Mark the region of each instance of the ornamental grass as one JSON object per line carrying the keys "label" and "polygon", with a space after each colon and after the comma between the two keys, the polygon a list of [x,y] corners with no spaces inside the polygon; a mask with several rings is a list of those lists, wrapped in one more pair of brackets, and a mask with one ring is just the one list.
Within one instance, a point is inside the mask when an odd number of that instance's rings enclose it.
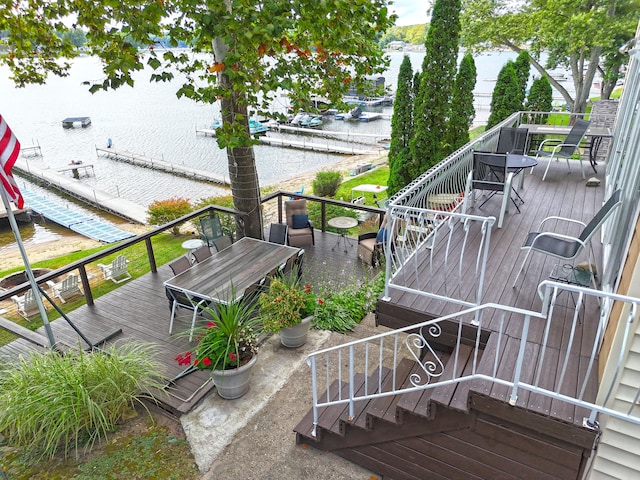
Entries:
{"label": "ornamental grass", "polygon": [[75,350],[64,355],[55,352],[33,353],[15,363],[2,364],[0,375],[0,429],[9,445],[25,449],[27,453],[39,458],[52,457],[59,452],[66,458],[73,450],[77,457],[81,447],[89,451],[96,441],[105,439],[108,433],[114,431],[116,424],[140,401],[139,396],[153,388],[162,388],[161,364],[156,360],[153,346],[144,344],[128,343],[118,347],[113,346],[103,351],[86,352]]}

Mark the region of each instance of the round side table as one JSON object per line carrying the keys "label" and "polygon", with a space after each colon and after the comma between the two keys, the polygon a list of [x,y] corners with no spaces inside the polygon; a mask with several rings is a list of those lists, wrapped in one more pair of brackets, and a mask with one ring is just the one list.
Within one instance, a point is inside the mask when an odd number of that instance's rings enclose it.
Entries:
{"label": "round side table", "polygon": [[339,231],[339,237],[336,243],[332,248],[333,251],[341,242],[341,240],[344,245],[344,252],[347,253],[347,243],[353,248],[353,244],[351,241],[346,235],[347,231],[351,228],[358,226],[358,220],[354,218],[350,217],[335,217],[327,221],[328,226],[335,228]]}

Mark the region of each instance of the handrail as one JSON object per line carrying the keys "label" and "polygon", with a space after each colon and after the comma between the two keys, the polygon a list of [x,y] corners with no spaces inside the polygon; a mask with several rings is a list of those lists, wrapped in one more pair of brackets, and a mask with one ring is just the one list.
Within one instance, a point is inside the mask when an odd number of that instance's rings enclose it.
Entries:
{"label": "handrail", "polygon": [[[515,407],[523,390],[584,408],[589,415],[583,419],[583,427],[597,428],[597,415],[603,414],[640,424],[640,415],[636,406],[640,393],[640,385],[626,411],[612,406],[612,394],[623,367],[622,357],[618,363],[618,368],[605,389],[608,394],[601,399],[586,396],[587,386],[597,365],[598,349],[593,349],[586,365],[582,363],[573,387],[567,379],[569,370],[573,376],[577,355],[571,356],[569,352],[576,349],[579,341],[575,334],[584,304],[622,302],[630,307],[625,329],[625,341],[631,335],[640,299],[546,280],[540,287],[545,303],[541,312],[490,303],[472,307],[446,316],[318,351],[306,357],[312,373],[313,427],[312,435],[316,435],[320,409],[335,405],[348,405],[349,411],[348,419],[353,420],[355,402],[430,389],[477,380],[487,381],[483,388],[475,387],[479,394],[490,391],[495,384],[506,387],[508,402]],[[549,334],[553,324],[564,319],[554,314],[561,293],[567,295],[578,294],[572,314],[565,317],[570,321],[571,334],[557,338]],[[508,365],[499,362],[501,350],[508,342],[517,346],[517,359],[513,369],[505,369]],[[416,362],[405,383],[396,378],[396,370],[403,358]],[[467,361],[460,352],[463,344],[473,348],[466,369],[457,368],[459,362]],[[365,386],[355,392],[354,383],[356,369],[365,374]],[[445,370],[443,345],[453,352],[447,362],[454,362],[454,368]],[[509,322],[514,316],[522,318],[521,331],[513,331],[513,321]],[[537,356],[532,356],[527,347],[534,341],[539,347]],[[544,376],[546,366],[561,373],[556,377]],[[445,340],[444,331],[455,334],[455,340]],[[385,370],[390,370],[390,382],[383,380]],[[321,382],[327,394],[320,396],[319,391]],[[343,387],[343,382],[349,382],[348,394]],[[530,374],[526,377],[522,374],[524,365]],[[604,332],[603,315],[599,332]],[[491,319],[491,330],[485,329]],[[333,381],[337,381],[337,388],[332,388]],[[571,309],[566,304],[561,309]]]}

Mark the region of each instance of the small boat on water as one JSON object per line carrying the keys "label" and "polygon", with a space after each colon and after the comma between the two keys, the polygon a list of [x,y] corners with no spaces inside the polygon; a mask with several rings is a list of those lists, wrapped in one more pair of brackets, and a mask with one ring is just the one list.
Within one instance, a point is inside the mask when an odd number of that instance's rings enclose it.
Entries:
{"label": "small boat on water", "polygon": [[308,114],[303,112],[302,111],[289,120],[288,125],[305,128],[318,128],[323,124],[323,120],[320,116]]}
{"label": "small boat on water", "polygon": [[[251,135],[258,135],[266,133],[268,129],[268,127],[262,123],[257,120],[249,119],[249,127]],[[210,127],[212,130],[216,130],[222,126],[222,122],[219,120],[215,120]]]}

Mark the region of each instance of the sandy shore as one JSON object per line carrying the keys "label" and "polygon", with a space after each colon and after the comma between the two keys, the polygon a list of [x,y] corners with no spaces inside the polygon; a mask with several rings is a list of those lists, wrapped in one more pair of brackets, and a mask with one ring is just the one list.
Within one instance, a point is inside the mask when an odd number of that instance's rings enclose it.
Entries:
{"label": "sandy shore", "polygon": [[[372,163],[377,166],[387,163],[387,150],[381,150],[379,154],[351,156],[333,164],[297,175],[289,179],[269,186],[272,190],[298,191],[303,185],[306,192],[312,193],[312,183],[318,171],[327,170],[335,170],[343,172],[346,178],[356,165],[366,163]],[[70,253],[100,246],[101,243],[79,235],[66,235],[62,239],[30,245],[26,247],[28,259],[32,263],[53,258]],[[0,256],[0,271],[23,265],[23,261],[18,249],[14,247],[3,250]],[[121,229],[137,234],[147,231],[152,227],[128,223],[116,224]],[[268,210],[264,217],[270,217]]]}

